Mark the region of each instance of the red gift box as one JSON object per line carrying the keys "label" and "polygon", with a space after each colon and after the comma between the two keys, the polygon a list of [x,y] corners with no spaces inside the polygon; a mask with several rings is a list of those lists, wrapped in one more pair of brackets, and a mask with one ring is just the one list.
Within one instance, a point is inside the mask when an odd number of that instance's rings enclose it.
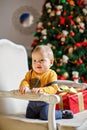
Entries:
{"label": "red gift box", "polygon": [[72,110],[72,111],[74,114],[84,110],[87,109],[87,90],[84,90],[75,94],[63,93],[63,92],[58,94],[60,97],[60,103],[58,104],[56,104],[56,110],[63,110],[67,109],[68,110]]}

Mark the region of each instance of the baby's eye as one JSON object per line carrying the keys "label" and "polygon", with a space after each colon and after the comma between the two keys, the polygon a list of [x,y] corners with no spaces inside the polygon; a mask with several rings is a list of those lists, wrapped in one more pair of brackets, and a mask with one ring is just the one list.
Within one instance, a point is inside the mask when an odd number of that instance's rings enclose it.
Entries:
{"label": "baby's eye", "polygon": [[36,61],[37,60],[33,60],[34,64]]}
{"label": "baby's eye", "polygon": [[40,62],[44,62],[44,59],[41,59]]}

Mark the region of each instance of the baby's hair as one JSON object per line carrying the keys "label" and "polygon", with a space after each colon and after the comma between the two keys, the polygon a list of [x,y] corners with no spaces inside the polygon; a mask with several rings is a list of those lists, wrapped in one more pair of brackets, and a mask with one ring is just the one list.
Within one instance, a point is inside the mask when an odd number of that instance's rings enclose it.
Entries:
{"label": "baby's hair", "polygon": [[50,60],[54,60],[54,57],[53,52],[51,48],[52,47],[50,47],[46,45],[37,45],[34,49],[32,53],[34,52],[38,52],[36,51],[43,53],[43,54],[46,53],[46,55]]}

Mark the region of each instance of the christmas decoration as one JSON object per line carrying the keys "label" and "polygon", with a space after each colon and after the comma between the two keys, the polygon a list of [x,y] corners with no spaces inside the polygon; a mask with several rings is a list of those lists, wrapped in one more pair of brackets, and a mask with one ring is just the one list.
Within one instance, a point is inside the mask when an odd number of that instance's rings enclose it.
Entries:
{"label": "christmas decoration", "polygon": [[52,48],[54,55],[55,59],[54,64],[52,68],[53,69],[57,72],[58,78],[58,79],[69,80],[73,80],[73,81],[82,83],[87,83],[87,7],[85,3],[85,0],[46,0],[42,8],[42,14],[38,20],[35,33],[34,34],[34,40],[32,43],[32,49],[38,45],[42,45],[43,44],[48,45]]}

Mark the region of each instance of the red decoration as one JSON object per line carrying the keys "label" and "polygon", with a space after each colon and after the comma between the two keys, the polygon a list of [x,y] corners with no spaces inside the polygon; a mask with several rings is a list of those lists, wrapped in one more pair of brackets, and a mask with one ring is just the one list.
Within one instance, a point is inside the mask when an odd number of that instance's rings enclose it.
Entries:
{"label": "red decoration", "polygon": [[34,39],[31,45],[31,47],[34,47],[37,43],[37,39]]}
{"label": "red decoration", "polygon": [[61,39],[61,35],[57,35],[56,37],[57,39]]}
{"label": "red decoration", "polygon": [[72,20],[73,16],[71,15],[69,16],[68,17],[69,21],[70,19],[70,24],[73,25],[75,25],[75,22]]}
{"label": "red decoration", "polygon": [[83,63],[82,59],[80,59],[78,60],[79,64],[82,64]]}
{"label": "red decoration", "polygon": [[60,17],[60,25],[65,25],[65,18],[64,17]]}
{"label": "red decoration", "polygon": [[62,80],[66,80],[67,79],[63,76],[58,76],[58,79]]}
{"label": "red decoration", "polygon": [[76,43],[75,46],[79,48],[83,45],[80,43]]}
{"label": "red decoration", "polygon": [[72,31],[71,30],[70,34],[72,37],[76,34]]}
{"label": "red decoration", "polygon": [[67,14],[65,10],[63,14],[66,15]]}
{"label": "red decoration", "polygon": [[87,41],[83,41],[82,44],[82,46],[85,46],[83,47],[87,46]]}
{"label": "red decoration", "polygon": [[87,80],[85,80],[85,79],[82,75],[81,79],[83,82],[87,84]]}
{"label": "red decoration", "polygon": [[84,7],[85,5],[85,0],[78,0],[76,1],[78,6],[80,7]]}

